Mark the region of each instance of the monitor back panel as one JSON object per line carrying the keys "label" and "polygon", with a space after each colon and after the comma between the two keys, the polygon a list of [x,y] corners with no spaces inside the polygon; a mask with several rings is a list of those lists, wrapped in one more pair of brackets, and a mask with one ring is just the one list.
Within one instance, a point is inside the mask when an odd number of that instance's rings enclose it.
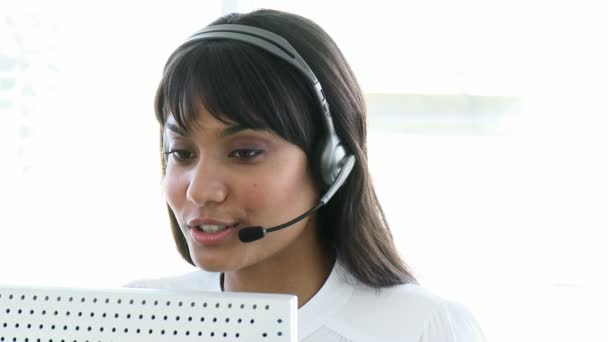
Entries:
{"label": "monitor back panel", "polygon": [[186,292],[143,289],[92,289],[25,287],[0,287],[0,342],[89,342],[126,341],[130,342],[179,341],[252,341],[297,342],[297,297],[289,295],[242,293]]}

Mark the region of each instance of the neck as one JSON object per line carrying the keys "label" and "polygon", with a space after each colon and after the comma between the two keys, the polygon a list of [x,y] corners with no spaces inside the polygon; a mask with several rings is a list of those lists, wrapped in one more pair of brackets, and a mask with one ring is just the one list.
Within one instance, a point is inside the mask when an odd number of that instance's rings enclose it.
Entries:
{"label": "neck", "polygon": [[308,229],[312,233],[304,234],[289,246],[270,258],[249,267],[224,273],[222,279],[222,287],[225,292],[252,292],[286,294],[292,294],[298,296],[298,308],[306,303],[316,294],[326,281],[334,264],[335,258],[324,253],[314,234],[314,229]]}

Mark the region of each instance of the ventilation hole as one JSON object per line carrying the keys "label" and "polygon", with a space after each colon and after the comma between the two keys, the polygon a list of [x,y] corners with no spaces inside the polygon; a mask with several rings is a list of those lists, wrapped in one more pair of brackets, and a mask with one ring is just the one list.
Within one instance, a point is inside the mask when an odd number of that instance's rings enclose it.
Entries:
{"label": "ventilation hole", "polygon": [[[90,313],[90,317],[94,317],[95,314],[94,314],[94,312],[92,312]],[[105,315],[105,314],[104,315]],[[105,317],[105,316],[104,316]]]}
{"label": "ventilation hole", "polygon": [[66,311],[66,316],[70,316],[70,311]]}
{"label": "ventilation hole", "polygon": [[148,334],[153,334],[153,330],[151,329],[150,328],[148,332],[150,333]]}
{"label": "ventilation hole", "polygon": [[227,323],[229,323],[229,318],[226,318],[225,321]]}
{"label": "ventilation hole", "polygon": [[188,321],[191,322],[192,321],[192,317],[188,317]]}
{"label": "ventilation hole", "polygon": [[214,324],[216,321],[217,323],[217,319],[215,316],[213,319]]}
{"label": "ventilation hole", "polygon": [[34,302],[35,301],[36,301],[38,297],[35,295],[33,297]]}
{"label": "ventilation hole", "polygon": [[102,332],[104,331],[104,328],[102,327],[100,327],[99,331]]}
{"label": "ventilation hole", "polygon": [[242,320],[240,317],[237,322],[240,323],[242,322]]}
{"label": "ventilation hole", "polygon": [[243,304],[241,304],[240,307],[242,309],[244,309],[245,305]]}
{"label": "ventilation hole", "polygon": [[104,312],[103,314],[102,314],[103,319],[104,318],[108,315]]}
{"label": "ventilation hole", "polygon": [[178,333],[175,329],[173,332],[173,335],[177,335]]}
{"label": "ventilation hole", "polygon": [[134,304],[134,300],[132,299],[130,299],[129,304]]}
{"label": "ventilation hole", "polygon": [[110,300],[108,299],[110,298],[106,298],[105,301],[106,304],[108,304]]}
{"label": "ventilation hole", "polygon": [[68,300],[69,302],[73,302],[73,297],[69,297]]}
{"label": "ventilation hole", "polygon": [[[127,314],[126,317],[128,319],[132,318],[131,317],[131,314]],[[140,318],[141,320],[141,317]]]}
{"label": "ventilation hole", "polygon": [[202,332],[200,331],[198,331],[198,336],[202,336]]}
{"label": "ventilation hole", "polygon": [[278,336],[282,336],[282,332],[279,331],[277,334]]}
{"label": "ventilation hole", "polygon": [[13,299],[13,295],[11,293],[9,296],[9,300],[12,300]]}
{"label": "ventilation hole", "polygon": [[228,308],[232,308],[232,304],[230,302],[228,305]]}
{"label": "ventilation hole", "polygon": [[157,304],[158,306],[158,302],[156,299],[153,304],[156,306]]}
{"label": "ventilation hole", "polygon": [[215,307],[218,308],[220,307],[220,304],[218,303],[216,303]]}
{"label": "ventilation hole", "polygon": [[278,319],[278,321],[277,319],[278,323],[282,323],[282,319]]}
{"label": "ventilation hole", "polygon": [[207,303],[205,303],[207,302],[203,303],[203,307],[206,308],[207,307]]}
{"label": "ventilation hole", "polygon": [[183,302],[180,301],[178,304],[178,306],[181,306],[179,307],[183,306]]}
{"label": "ventilation hole", "polygon": [[239,338],[237,337],[240,337],[240,335],[241,334],[237,333],[236,332],[235,337]]}
{"label": "ventilation hole", "polygon": [[114,318],[118,318],[119,316],[119,314],[117,313],[115,313]]}
{"label": "ventilation hole", "polygon": [[93,301],[93,303],[97,303],[98,299],[96,298],[94,298]]}
{"label": "ventilation hole", "polygon": [[171,303],[169,302],[171,301],[167,301],[166,304],[166,306],[170,306]]}
{"label": "ventilation hole", "polygon": [[190,335],[190,332],[188,331],[186,331],[185,335],[188,336]]}
{"label": "ventilation hole", "polygon": [[161,330],[161,335],[164,335],[165,334],[165,330]]}
{"label": "ventilation hole", "polygon": [[116,332],[116,328],[114,326],[112,329],[113,334],[114,333]]}
{"label": "ventilation hole", "polygon": [[216,333],[212,332],[210,334],[211,337],[215,336],[215,334]]}
{"label": "ventilation hole", "polygon": [[269,310],[269,305],[266,305],[265,308],[265,310]]}
{"label": "ventilation hole", "polygon": [[254,324],[254,319],[251,319],[250,322],[252,324]]}
{"label": "ventilation hole", "polygon": [[51,330],[55,330],[56,326],[54,325],[52,325],[51,328]]}
{"label": "ventilation hole", "polygon": [[163,315],[163,320],[165,320],[165,322],[168,318],[168,317],[166,314],[164,317]]}
{"label": "ventilation hole", "polygon": [[125,333],[128,333],[128,328],[126,328],[122,331]]}
{"label": "ventilation hole", "polygon": [[200,321],[203,322],[204,322],[205,318],[204,320],[204,317],[201,317]]}
{"label": "ventilation hole", "polygon": [[19,328],[19,323],[16,323],[15,326],[15,328]]}
{"label": "ventilation hole", "polygon": [[54,313],[54,316],[56,316],[58,315],[58,311],[54,311],[53,315]]}
{"label": "ventilation hole", "polygon": [[60,300],[61,302],[61,298],[59,295],[56,300],[59,302]]}
{"label": "ventilation hole", "polygon": [[118,304],[121,304],[122,302],[121,298],[120,300],[119,298],[117,301]]}
{"label": "ventilation hole", "polygon": [[223,337],[227,337],[227,333],[225,331],[223,334]]}
{"label": "ventilation hole", "polygon": [[180,317],[178,316],[176,316],[176,321],[179,321],[180,319]]}
{"label": "ventilation hole", "polygon": [[78,313],[78,317],[80,317],[84,314],[81,312],[80,312]]}
{"label": "ventilation hole", "polygon": [[146,300],[142,300],[141,304],[144,305],[146,304]]}
{"label": "ventilation hole", "polygon": [[257,306],[255,303],[252,308],[255,309],[257,308]]}
{"label": "ventilation hole", "polygon": [[81,300],[81,303],[83,303],[87,300],[84,298],[85,297],[81,298],[80,302]]}
{"label": "ventilation hole", "polygon": [[92,327],[90,326],[88,326],[87,331],[92,331]]}
{"label": "ventilation hole", "polygon": [[195,306],[195,303],[193,302],[191,302],[190,306],[193,307]]}
{"label": "ventilation hole", "polygon": [[45,299],[43,300],[48,301],[49,300],[49,296],[45,296]]}
{"label": "ventilation hole", "polygon": [[10,313],[10,309],[6,309],[6,311],[5,311],[7,314]]}
{"label": "ventilation hole", "polygon": [[152,315],[151,318],[151,320],[155,320],[156,317],[154,316],[156,315]]}
{"label": "ventilation hole", "polygon": [[18,311],[18,314],[21,314],[22,312],[22,311],[20,308]]}
{"label": "ventilation hole", "polygon": [[142,330],[138,328],[137,330],[136,328],[136,332],[138,335],[141,331]]}
{"label": "ventilation hole", "polygon": [[263,337],[267,337],[267,333],[263,333],[262,335]]}
{"label": "ventilation hole", "polygon": [[24,300],[25,299],[25,295],[22,295],[21,298],[21,300]]}

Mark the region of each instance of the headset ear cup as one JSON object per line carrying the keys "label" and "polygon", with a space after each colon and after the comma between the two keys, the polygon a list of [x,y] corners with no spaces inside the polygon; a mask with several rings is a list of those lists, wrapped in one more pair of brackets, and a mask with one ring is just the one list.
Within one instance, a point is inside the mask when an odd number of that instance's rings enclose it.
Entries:
{"label": "headset ear cup", "polygon": [[330,135],[328,141],[323,148],[320,164],[321,170],[321,177],[325,186],[330,187],[334,183],[340,172],[340,170],[347,156],[346,150],[345,149],[335,135]]}

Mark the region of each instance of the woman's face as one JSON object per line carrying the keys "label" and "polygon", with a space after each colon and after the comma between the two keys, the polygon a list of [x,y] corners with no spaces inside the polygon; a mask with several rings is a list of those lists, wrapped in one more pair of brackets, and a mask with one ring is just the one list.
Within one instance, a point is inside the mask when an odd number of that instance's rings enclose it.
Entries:
{"label": "woman's face", "polygon": [[319,198],[318,190],[309,171],[307,157],[299,147],[267,131],[245,129],[238,125],[228,125],[216,119],[201,106],[193,129],[187,134],[178,128],[173,117],[169,116],[164,127],[164,150],[167,160],[164,183],[166,197],[188,245],[193,262],[199,267],[211,271],[233,271],[252,266],[276,257],[284,258],[289,246],[298,241],[311,241],[303,236],[315,233],[314,220],[307,218],[286,229],[271,233],[262,239],[251,243],[242,243],[238,238],[238,228],[258,225],[269,227],[289,221],[314,206]]}

